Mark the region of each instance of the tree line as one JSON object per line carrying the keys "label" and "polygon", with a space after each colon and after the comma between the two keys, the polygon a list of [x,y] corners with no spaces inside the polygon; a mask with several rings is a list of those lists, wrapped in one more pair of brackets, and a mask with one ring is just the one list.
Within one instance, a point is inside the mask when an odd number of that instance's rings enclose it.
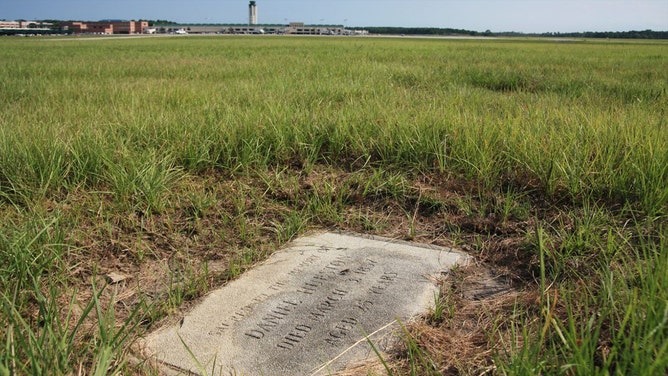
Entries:
{"label": "tree line", "polygon": [[668,31],[656,31],[650,30],[634,31],[617,31],[595,32],[591,31],[562,33],[558,32],[534,33],[508,32],[493,32],[489,30],[482,32],[462,29],[442,28],[412,27],[365,27],[363,28],[373,34],[404,35],[428,35],[451,36],[519,36],[583,38],[608,38],[631,39],[668,39]]}

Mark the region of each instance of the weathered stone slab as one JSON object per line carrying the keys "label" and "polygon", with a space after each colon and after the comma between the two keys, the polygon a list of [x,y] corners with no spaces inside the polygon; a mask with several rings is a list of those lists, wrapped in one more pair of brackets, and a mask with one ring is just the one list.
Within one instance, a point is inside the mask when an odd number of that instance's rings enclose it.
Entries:
{"label": "weathered stone slab", "polygon": [[288,248],[274,253],[267,261],[247,272],[240,278],[213,292],[177,325],[161,329],[147,338],[145,344],[148,354],[174,370],[196,373],[250,375],[300,375],[325,374],[342,368],[349,362],[375,356],[365,340],[365,332],[375,342],[382,343],[381,336],[386,335],[397,318],[407,320],[433,305],[437,278],[455,264],[466,260],[464,255],[451,249],[395,241],[383,238],[330,233],[323,233],[295,240]]}

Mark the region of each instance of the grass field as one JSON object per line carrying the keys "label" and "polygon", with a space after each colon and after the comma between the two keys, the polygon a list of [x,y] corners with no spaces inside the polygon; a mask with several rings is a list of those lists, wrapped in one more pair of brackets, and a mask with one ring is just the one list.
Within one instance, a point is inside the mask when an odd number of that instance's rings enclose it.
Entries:
{"label": "grass field", "polygon": [[[133,361],[134,342],[166,317],[175,317],[205,292],[233,278],[296,235],[312,229],[342,229],[461,248],[477,258],[479,266],[460,269],[446,281],[430,315],[403,332],[405,347],[382,359],[392,374],[665,374],[668,364],[668,46],[665,42],[574,41],[570,43],[532,40],[455,40],[388,38],[179,37],[101,40],[50,40],[46,38],[0,38],[0,228],[0,374],[156,374],[149,364]],[[463,293],[483,266],[514,289],[511,293],[473,299]]]}

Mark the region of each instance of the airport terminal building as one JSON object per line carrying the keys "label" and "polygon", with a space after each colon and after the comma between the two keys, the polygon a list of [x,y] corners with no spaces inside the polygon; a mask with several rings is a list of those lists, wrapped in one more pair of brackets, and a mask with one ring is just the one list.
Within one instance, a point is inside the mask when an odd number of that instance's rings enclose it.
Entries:
{"label": "airport terminal building", "polygon": [[287,25],[261,24],[252,25],[250,24],[242,25],[238,24],[226,25],[217,24],[215,25],[157,25],[147,29],[146,32],[151,34],[155,33],[162,34],[170,33],[189,34],[269,34],[292,35],[365,35],[369,33],[364,30],[350,30],[341,25],[307,25],[301,22],[293,22]]}

